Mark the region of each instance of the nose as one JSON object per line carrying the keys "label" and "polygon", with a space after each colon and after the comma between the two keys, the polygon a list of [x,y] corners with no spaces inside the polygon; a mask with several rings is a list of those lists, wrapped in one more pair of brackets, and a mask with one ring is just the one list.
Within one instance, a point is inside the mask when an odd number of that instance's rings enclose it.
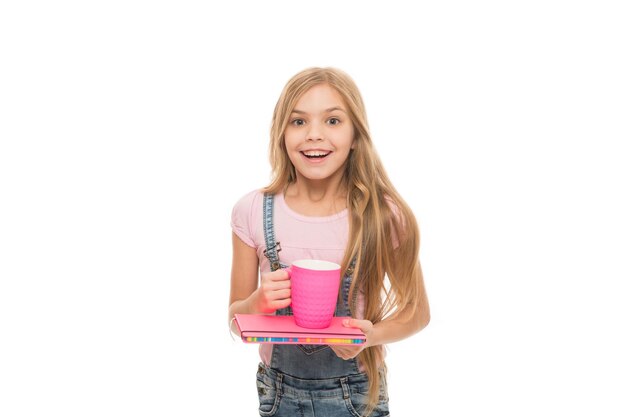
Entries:
{"label": "nose", "polygon": [[309,141],[319,141],[323,140],[323,126],[320,126],[320,124],[315,122],[313,122],[309,124],[309,131],[308,129],[306,140]]}

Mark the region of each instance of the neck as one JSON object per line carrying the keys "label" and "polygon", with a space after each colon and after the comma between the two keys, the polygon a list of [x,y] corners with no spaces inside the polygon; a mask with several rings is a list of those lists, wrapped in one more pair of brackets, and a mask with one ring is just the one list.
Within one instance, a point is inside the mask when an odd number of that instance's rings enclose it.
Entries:
{"label": "neck", "polygon": [[345,184],[341,178],[332,180],[318,181],[313,181],[302,177],[298,177],[297,181],[289,185],[285,193],[285,200],[293,210],[302,214],[313,216],[325,216],[335,214],[346,208],[346,189]]}

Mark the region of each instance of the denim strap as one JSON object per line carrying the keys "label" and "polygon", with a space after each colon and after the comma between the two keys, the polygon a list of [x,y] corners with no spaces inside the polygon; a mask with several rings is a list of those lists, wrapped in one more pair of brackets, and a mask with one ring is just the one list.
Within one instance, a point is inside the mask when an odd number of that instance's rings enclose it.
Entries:
{"label": "denim strap", "polygon": [[277,271],[280,267],[278,252],[281,250],[280,243],[275,241],[273,222],[273,195],[271,194],[265,193],[263,203],[263,225],[266,248],[263,253],[268,259],[270,263],[270,267],[272,271]]}

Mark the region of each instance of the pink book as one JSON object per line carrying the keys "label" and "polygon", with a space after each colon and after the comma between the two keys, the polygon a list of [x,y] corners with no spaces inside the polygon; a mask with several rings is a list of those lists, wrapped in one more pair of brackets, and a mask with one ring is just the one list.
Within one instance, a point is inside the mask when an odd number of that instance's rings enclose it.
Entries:
{"label": "pink book", "polygon": [[359,329],[344,327],[342,322],[346,317],[333,317],[330,327],[322,329],[311,329],[298,326],[292,316],[259,315],[245,314],[235,314],[235,321],[241,334],[242,340],[247,343],[301,344],[336,345],[360,345],[365,343],[366,337]]}

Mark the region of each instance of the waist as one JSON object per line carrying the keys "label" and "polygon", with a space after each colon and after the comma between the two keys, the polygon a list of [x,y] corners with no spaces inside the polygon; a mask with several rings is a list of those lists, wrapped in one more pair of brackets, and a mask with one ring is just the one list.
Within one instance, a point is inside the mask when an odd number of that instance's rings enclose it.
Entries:
{"label": "waist", "polygon": [[260,362],[257,378],[261,379],[264,383],[270,386],[274,386],[284,394],[296,396],[300,398],[316,398],[342,396],[346,394],[346,390],[349,385],[351,391],[362,392],[366,392],[368,388],[368,377],[366,373],[356,373],[338,377],[315,379],[309,379],[299,378],[279,371],[270,367]]}

